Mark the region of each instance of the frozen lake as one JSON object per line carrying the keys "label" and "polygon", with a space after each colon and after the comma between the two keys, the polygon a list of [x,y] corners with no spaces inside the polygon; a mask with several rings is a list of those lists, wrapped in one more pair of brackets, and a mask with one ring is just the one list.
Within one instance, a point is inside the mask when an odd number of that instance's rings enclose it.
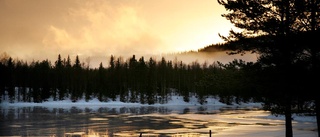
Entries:
{"label": "frozen lake", "polygon": [[[35,106],[11,105],[2,104],[0,107],[0,136],[66,136],[88,136],[92,137],[99,136],[103,136],[110,137],[114,136],[129,137],[138,137],[141,132],[143,137],[209,137],[210,129],[213,137],[233,136],[254,137],[281,137],[285,136],[284,116],[275,117],[268,112],[260,110],[259,107],[251,106],[243,106],[233,107],[222,105],[163,105],[148,106],[140,105],[131,105],[127,106],[123,105],[87,105],[69,106],[59,105],[47,107],[45,106]],[[314,117],[294,116],[293,127],[294,137],[317,137],[317,130],[316,121]]]}

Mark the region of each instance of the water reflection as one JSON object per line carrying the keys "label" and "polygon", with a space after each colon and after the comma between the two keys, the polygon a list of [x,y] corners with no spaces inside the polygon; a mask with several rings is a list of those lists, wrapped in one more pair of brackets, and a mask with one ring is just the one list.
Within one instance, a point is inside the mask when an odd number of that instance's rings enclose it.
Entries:
{"label": "water reflection", "polygon": [[268,115],[268,112],[262,111],[257,108],[244,109],[242,108],[229,108],[213,106],[190,106],[186,107],[176,106],[157,107],[151,106],[140,106],[138,107],[88,107],[82,108],[78,107],[62,108],[32,107],[0,107],[0,120],[1,124],[0,129],[0,136],[42,136],[89,137],[114,137],[112,136],[131,137],[141,135],[151,137],[180,137],[184,136],[193,137],[209,136],[209,131],[212,130],[212,134],[216,134],[222,131],[230,129],[233,127],[250,126],[261,127],[275,127],[279,128],[283,127],[283,120],[275,120],[259,119],[254,116],[264,115]]}

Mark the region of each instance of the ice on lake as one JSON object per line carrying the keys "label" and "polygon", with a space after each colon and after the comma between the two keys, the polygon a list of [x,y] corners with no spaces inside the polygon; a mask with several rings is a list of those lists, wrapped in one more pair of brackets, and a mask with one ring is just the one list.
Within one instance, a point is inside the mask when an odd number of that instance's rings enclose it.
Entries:
{"label": "ice on lake", "polygon": [[[60,101],[50,101],[42,103],[12,103],[2,102],[0,106],[0,120],[1,124],[0,131],[0,136],[63,136],[68,137],[83,136],[103,136],[110,137],[114,136],[129,137],[139,136],[139,135],[151,137],[182,137],[186,136],[191,137],[208,137],[210,130],[213,137],[219,137],[231,136],[244,137],[278,137],[285,136],[285,132],[284,117],[271,115],[270,112],[261,110],[259,104],[226,105],[215,100],[209,100],[207,105],[201,105],[191,100],[188,104],[177,98],[165,104],[146,105],[135,103],[123,103],[118,101],[103,103],[96,100],[87,101],[81,101],[74,103],[68,100]],[[293,115],[293,133],[295,137],[314,137],[318,136],[315,116],[301,116]]]}

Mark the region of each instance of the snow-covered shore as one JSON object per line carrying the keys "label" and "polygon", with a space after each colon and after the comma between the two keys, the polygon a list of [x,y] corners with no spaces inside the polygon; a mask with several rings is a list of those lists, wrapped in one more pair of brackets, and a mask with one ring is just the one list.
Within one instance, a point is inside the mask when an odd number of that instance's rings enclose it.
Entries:
{"label": "snow-covered shore", "polygon": [[191,105],[198,106],[226,106],[224,107],[230,106],[228,107],[237,106],[248,106],[261,107],[261,103],[245,103],[232,105],[228,105],[219,101],[219,99],[215,97],[210,97],[206,98],[205,102],[207,103],[203,104],[200,104],[197,99],[196,96],[191,96],[189,99],[189,103],[184,101],[182,96],[174,95],[170,97],[169,98],[167,103],[159,104],[161,103],[149,104],[134,103],[126,102],[121,102],[119,98],[118,98],[114,101],[110,100],[106,102],[102,102],[97,99],[98,98],[93,98],[87,101],[83,98],[74,102],[71,99],[67,98],[63,100],[60,100],[54,101],[53,98],[50,98],[46,101],[40,103],[28,102],[22,102],[16,101],[13,103],[11,103],[7,100],[2,100],[0,106],[5,107],[24,107],[33,106],[52,107],[70,107],[75,106],[73,107],[98,106],[111,106],[116,107],[127,106],[125,107],[134,106],[193,106]]}

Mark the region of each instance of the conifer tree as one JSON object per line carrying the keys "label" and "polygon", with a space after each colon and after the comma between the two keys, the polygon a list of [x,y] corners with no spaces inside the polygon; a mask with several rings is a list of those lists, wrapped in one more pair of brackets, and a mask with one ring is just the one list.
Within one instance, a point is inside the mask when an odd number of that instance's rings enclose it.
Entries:
{"label": "conifer tree", "polygon": [[157,91],[157,80],[156,63],[152,57],[151,56],[148,62],[148,68],[149,68],[147,80],[147,100],[148,104],[154,104],[155,102],[155,95]]}
{"label": "conifer tree", "polygon": [[14,63],[12,58],[10,57],[7,61],[6,66],[7,64],[7,69],[6,73],[7,77],[7,89],[9,97],[10,102],[14,102],[15,98],[15,94],[14,79],[13,80],[14,74]]}
{"label": "conifer tree", "polygon": [[167,76],[166,72],[167,73],[166,67],[167,69],[167,63],[164,57],[163,56],[160,62],[159,61],[158,70],[158,74],[159,74],[158,76],[159,80],[158,81],[158,85],[159,91],[158,91],[161,97],[161,99],[159,100],[162,104],[167,102],[167,89],[166,84]]}
{"label": "conifer tree", "polygon": [[[237,27],[245,30],[239,33],[231,31],[229,37],[221,37],[230,43],[237,41],[232,48],[237,50],[235,53],[242,53],[246,50],[256,51],[260,54],[259,63],[272,69],[275,80],[279,84],[271,83],[277,85],[276,90],[266,90],[265,96],[268,102],[270,108],[274,108],[278,106],[278,110],[285,108],[281,111],[277,111],[285,114],[286,118],[286,137],[293,137],[292,130],[291,115],[292,111],[291,109],[296,98],[303,96],[298,90],[296,82],[298,77],[293,77],[297,74],[302,72],[297,67],[296,60],[303,57],[304,53],[310,51],[304,47],[305,44],[300,45],[293,41],[297,39],[297,35],[310,30],[311,26],[314,28],[319,27],[319,12],[314,9],[320,9],[319,1],[309,0],[304,0],[298,1],[294,0],[290,0],[270,1],[272,0],[263,1],[247,0],[249,1],[233,0],[218,0],[218,2],[231,12],[222,15]],[[252,37],[260,36],[259,41],[252,41]],[[273,98],[267,98],[270,94]],[[270,87],[269,85],[264,88]]]}
{"label": "conifer tree", "polygon": [[6,67],[0,60],[0,75],[3,77],[0,77],[0,104],[2,101],[2,97],[5,93],[5,73]]}
{"label": "conifer tree", "polygon": [[72,67],[72,79],[71,83],[72,81],[71,88],[72,86],[71,91],[71,96],[73,101],[77,101],[80,97],[81,99],[82,91],[82,79],[83,81],[82,77],[81,72],[82,74],[82,69],[79,57],[77,54],[75,61],[75,62]]}
{"label": "conifer tree", "polygon": [[137,61],[135,57],[135,55],[133,55],[129,60],[129,74],[128,76],[130,92],[130,102],[135,102],[139,101],[137,99],[138,96],[136,95],[138,94],[137,89],[137,80],[136,82],[137,74]]}
{"label": "conifer tree", "polygon": [[140,103],[144,104],[146,101],[145,94],[146,96],[147,88],[147,70],[148,72],[146,63],[143,56],[139,60],[137,68],[137,77],[138,75],[137,79],[138,85],[137,90],[139,91],[140,97]]}
{"label": "conifer tree", "polygon": [[101,101],[106,101],[103,98],[103,96],[109,96],[105,85],[107,84],[106,81],[106,75],[105,70],[103,66],[102,61],[99,66],[98,73],[98,91],[97,89],[98,95],[98,99]]}
{"label": "conifer tree", "polygon": [[107,78],[108,88],[108,97],[109,97],[114,101],[116,100],[117,88],[117,86],[115,82],[116,77],[115,76],[115,57],[112,55],[111,55],[109,63],[108,74],[107,73],[108,80]]}

